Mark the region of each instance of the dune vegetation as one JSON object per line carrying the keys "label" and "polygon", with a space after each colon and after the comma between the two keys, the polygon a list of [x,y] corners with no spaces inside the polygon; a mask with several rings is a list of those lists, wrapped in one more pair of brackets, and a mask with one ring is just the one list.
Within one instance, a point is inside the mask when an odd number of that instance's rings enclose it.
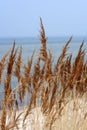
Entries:
{"label": "dune vegetation", "polygon": [[[72,37],[69,39],[61,51],[61,53],[56,62],[54,63],[53,59],[53,55],[51,50],[47,49],[47,39],[45,33],[44,27],[42,21],[41,17],[40,20],[40,25],[41,29],[40,34],[41,47],[34,63],[34,60],[35,52],[32,52],[32,56],[31,57],[27,62],[27,64],[23,63],[22,56],[22,47],[18,48],[16,48],[16,44],[15,42],[10,50],[6,52],[6,53],[2,58],[0,61],[0,83],[4,90],[0,92],[3,96],[0,106],[1,110],[0,111],[0,130],[18,130],[16,129],[23,130],[78,130],[87,130],[87,94],[87,66],[86,51],[87,50],[83,49],[84,41],[82,43],[79,48],[79,50],[77,54],[74,58],[73,60],[72,55],[73,54],[69,54],[68,55],[67,50],[72,39]],[[12,79],[14,76],[17,80],[17,84],[16,86],[12,85]],[[22,104],[22,106],[19,105]]]}

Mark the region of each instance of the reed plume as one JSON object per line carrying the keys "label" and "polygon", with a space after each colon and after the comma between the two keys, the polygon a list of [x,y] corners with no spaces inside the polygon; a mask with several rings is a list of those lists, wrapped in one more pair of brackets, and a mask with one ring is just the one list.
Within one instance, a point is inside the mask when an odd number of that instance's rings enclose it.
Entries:
{"label": "reed plume", "polygon": [[4,70],[6,66],[6,61],[7,63],[6,58],[8,57],[9,53],[9,51],[6,52],[6,53],[2,58],[0,62],[0,84],[2,80],[2,75]]}
{"label": "reed plume", "polygon": [[12,106],[12,102],[13,98],[12,100],[12,96],[11,92],[12,94],[11,82],[12,76],[13,66],[15,61],[17,50],[17,48],[15,51],[15,42],[14,42],[11,52],[8,63],[7,70],[6,78],[4,82],[4,88],[5,92],[4,96],[5,98],[4,99],[4,103],[7,104],[7,101],[8,98],[6,97],[10,97],[10,101],[9,99],[10,102],[8,102],[9,105],[11,105],[10,108]]}
{"label": "reed plume", "polygon": [[21,77],[21,71],[22,59],[22,47],[20,47],[20,51],[16,61],[15,60],[15,65],[14,74],[18,79],[18,83],[20,81]]}
{"label": "reed plume", "polygon": [[46,45],[47,39],[45,35],[45,32],[44,27],[42,22],[42,18],[40,18],[40,23],[41,29],[40,34],[40,38],[42,45],[41,49],[40,50],[40,54],[39,52],[38,58],[44,61],[47,59],[47,50]]}

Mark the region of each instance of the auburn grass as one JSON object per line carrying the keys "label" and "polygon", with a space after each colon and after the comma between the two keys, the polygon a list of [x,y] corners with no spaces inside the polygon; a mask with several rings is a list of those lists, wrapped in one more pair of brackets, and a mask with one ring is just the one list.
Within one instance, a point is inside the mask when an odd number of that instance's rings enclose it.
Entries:
{"label": "auburn grass", "polygon": [[[67,54],[67,50],[72,39],[72,37],[68,40],[63,49],[56,63],[53,63],[53,55],[51,51],[52,50],[48,50],[46,44],[47,44],[47,40],[44,28],[41,17],[40,20],[40,25],[41,29],[40,34],[41,47],[38,54],[36,62],[35,62],[33,66],[33,60],[35,52],[33,52],[31,57],[27,62],[27,64],[24,64],[22,60],[22,47],[18,48],[15,48],[15,41],[12,48],[4,55],[0,61],[0,84],[1,82],[4,89],[5,90],[1,93],[5,96],[3,96],[3,100],[1,104],[0,128],[2,130],[7,130],[16,128],[17,129],[19,128],[18,123],[17,123],[20,117],[23,113],[24,112],[22,112],[16,116],[14,116],[13,121],[14,122],[10,121],[7,124],[7,117],[9,110],[10,112],[10,116],[12,111],[13,113],[14,107],[16,111],[21,108],[20,107],[20,103],[18,102],[23,102],[23,106],[24,105],[26,104],[24,102],[26,94],[30,98],[28,103],[27,104],[27,109],[23,118],[23,123],[22,125],[24,126],[25,121],[28,116],[33,108],[35,108],[38,106],[42,107],[41,108],[41,112],[45,115],[46,115],[44,127],[43,129],[47,127],[50,130],[51,130],[53,125],[55,121],[61,117],[63,111],[69,102],[73,99],[73,112],[75,109],[75,99],[83,98],[84,95],[86,95],[87,85],[87,60],[85,60],[86,56],[86,51],[87,50],[83,49],[84,41],[82,43],[79,48],[79,51],[73,61],[72,56],[72,54]],[[17,86],[12,87],[11,84],[12,80],[12,76],[15,76],[17,79]],[[84,115],[84,120],[86,120],[86,112]],[[3,75],[4,71],[6,71],[6,75]],[[33,73],[30,72],[33,70]],[[75,125],[76,121],[74,124]]]}

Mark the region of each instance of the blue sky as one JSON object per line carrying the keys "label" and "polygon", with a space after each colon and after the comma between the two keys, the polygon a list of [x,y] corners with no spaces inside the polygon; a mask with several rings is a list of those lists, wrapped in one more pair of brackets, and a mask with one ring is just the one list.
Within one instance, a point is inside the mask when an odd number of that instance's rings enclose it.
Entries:
{"label": "blue sky", "polygon": [[40,21],[39,22],[40,17],[42,17],[46,33],[47,36],[69,36],[73,35],[78,36],[82,36],[80,35],[86,36],[87,34],[87,0],[0,0],[0,37],[20,37],[39,36],[40,26],[39,27]]}

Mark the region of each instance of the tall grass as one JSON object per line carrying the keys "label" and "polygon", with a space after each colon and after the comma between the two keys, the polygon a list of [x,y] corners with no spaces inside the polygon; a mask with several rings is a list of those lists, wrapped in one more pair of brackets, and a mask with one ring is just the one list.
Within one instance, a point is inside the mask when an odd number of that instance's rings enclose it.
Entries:
{"label": "tall grass", "polygon": [[[55,64],[54,65],[53,59],[53,55],[51,51],[47,49],[46,44],[47,44],[47,40],[44,28],[41,17],[40,19],[40,25],[41,29],[40,34],[41,47],[37,57],[37,61],[33,64],[34,60],[33,62],[34,53],[36,52],[33,52],[31,57],[25,65],[22,60],[22,47],[19,48],[21,49],[15,47],[15,41],[12,48],[12,49],[5,54],[2,58],[0,62],[0,83],[2,83],[2,87],[4,88],[4,97],[1,106],[0,125],[0,129],[3,130],[15,129],[19,129],[20,119],[20,117],[24,114],[23,118],[21,119],[22,121],[22,126],[25,130],[26,128],[26,120],[28,120],[30,113],[31,115],[32,110],[38,107],[42,108],[38,111],[41,112],[44,117],[44,120],[43,129],[56,129],[63,130],[65,125],[65,130],[70,129],[70,130],[74,129],[76,130],[78,129],[85,130],[87,129],[87,125],[85,124],[87,120],[87,112],[85,106],[86,102],[87,86],[87,60],[84,60],[86,52],[86,51],[87,50],[83,49],[84,41],[82,43],[79,48],[77,55],[74,59],[73,61],[72,56],[72,54],[67,54],[67,50],[72,39],[72,37],[68,40],[63,49]],[[12,87],[11,84],[12,80],[12,76],[14,76],[18,79],[17,84],[17,86]],[[23,102],[23,107],[27,104],[26,109],[21,112],[17,114],[17,111],[20,110],[20,102]],[[78,114],[80,110],[80,108],[84,111],[82,114],[81,120],[77,119],[80,115],[80,113],[78,117]],[[68,122],[68,118],[71,111],[71,113],[72,121],[71,118]],[[6,70],[6,75],[3,74],[4,70]],[[10,117],[8,121],[9,113],[10,111]],[[71,123],[71,127],[69,129],[69,127],[70,122]],[[41,129],[38,126],[37,129]],[[28,102],[24,100],[29,100]],[[32,71],[33,69],[33,73],[31,73]],[[73,112],[73,117],[72,115]]]}

